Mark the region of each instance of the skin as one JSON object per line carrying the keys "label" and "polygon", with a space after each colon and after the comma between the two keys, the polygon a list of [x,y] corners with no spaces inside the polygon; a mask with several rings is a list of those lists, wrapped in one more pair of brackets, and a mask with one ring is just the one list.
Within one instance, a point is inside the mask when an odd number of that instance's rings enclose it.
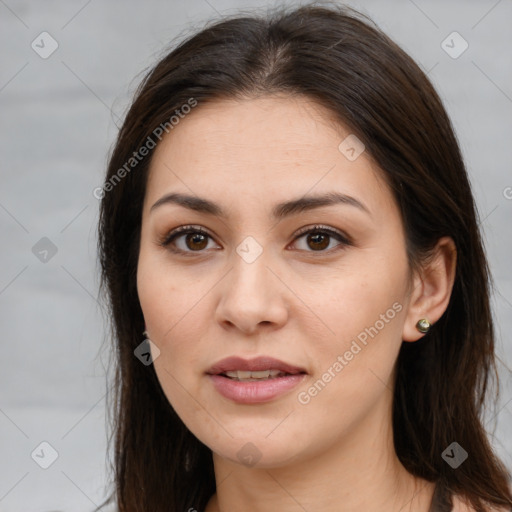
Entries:
{"label": "skin", "polygon": [[[448,306],[455,273],[455,249],[451,238],[440,239],[433,260],[418,273],[409,274],[401,216],[379,169],[366,152],[350,162],[337,147],[351,132],[333,119],[331,114],[307,98],[275,96],[235,101],[225,100],[200,105],[178,123],[154,151],[144,205],[137,279],[139,298],[150,339],[161,351],[153,364],[164,393],[189,430],[213,451],[217,488],[205,511],[251,510],[256,512],[272,510],[329,512],[371,510],[428,512],[435,486],[408,473],[398,459],[393,446],[391,415],[394,367],[402,341],[413,342],[425,336],[414,327],[421,317],[435,324]],[[217,393],[205,372],[216,362],[233,354],[246,358],[268,355],[306,369],[306,379],[296,388],[265,404],[239,405]],[[381,318],[395,303],[401,308],[307,404],[299,403],[298,394],[308,390],[349,348],[358,335]],[[365,205],[369,213],[348,204],[331,205],[300,212],[278,221],[270,216],[276,203],[332,191],[350,195]],[[172,191],[202,197],[219,204],[228,217],[222,218],[169,203],[150,209],[160,198]],[[177,254],[160,243],[174,228],[191,224],[209,232],[202,246],[183,235],[174,240],[175,246],[190,255]],[[297,230],[317,224],[342,232],[352,241],[349,246],[331,236],[321,251],[308,234],[297,237]],[[264,252],[249,264],[235,250],[247,236],[253,236]],[[245,465],[236,454],[250,441],[257,449],[259,460],[254,466]],[[469,510],[457,501],[457,510]]]}

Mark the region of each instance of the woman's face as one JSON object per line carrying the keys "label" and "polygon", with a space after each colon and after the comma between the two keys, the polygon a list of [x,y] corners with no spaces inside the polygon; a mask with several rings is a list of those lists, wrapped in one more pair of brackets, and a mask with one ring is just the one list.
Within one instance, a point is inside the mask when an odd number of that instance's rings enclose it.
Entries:
{"label": "woman's face", "polygon": [[[192,433],[221,457],[251,466],[274,467],[352,445],[354,440],[373,442],[390,425],[393,369],[402,340],[410,293],[404,234],[399,211],[379,171],[350,132],[332,122],[327,112],[305,98],[270,97],[238,101],[221,101],[199,106],[177,124],[155,150],[149,176],[144,206],[137,280],[139,297],[150,339],[161,350],[153,365],[167,399]],[[177,228],[187,228],[173,237]]]}

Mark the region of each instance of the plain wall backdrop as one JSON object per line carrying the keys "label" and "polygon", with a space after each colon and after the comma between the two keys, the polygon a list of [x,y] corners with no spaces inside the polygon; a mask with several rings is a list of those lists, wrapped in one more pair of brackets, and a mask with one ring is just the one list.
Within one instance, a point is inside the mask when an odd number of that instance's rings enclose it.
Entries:
{"label": "plain wall backdrop", "polygon": [[[1,512],[90,511],[106,496],[105,366],[108,359],[100,350],[107,331],[98,298],[98,268],[96,260],[96,228],[99,204],[92,191],[102,184],[107,156],[142,71],[152,65],[177,36],[184,37],[201,28],[210,18],[243,10],[278,5],[270,1],[200,0],[147,1],[119,0],[32,1],[0,0],[0,248],[0,311],[2,354],[0,361],[0,508]],[[512,58],[512,0],[395,0],[391,1],[363,0],[347,2],[370,16],[427,71],[451,116],[470,174],[496,289],[493,299],[499,355],[505,365],[512,366],[512,226]],[[492,439],[501,457],[512,468],[512,379],[501,363],[502,395],[497,409],[488,414],[488,429],[498,424]]]}

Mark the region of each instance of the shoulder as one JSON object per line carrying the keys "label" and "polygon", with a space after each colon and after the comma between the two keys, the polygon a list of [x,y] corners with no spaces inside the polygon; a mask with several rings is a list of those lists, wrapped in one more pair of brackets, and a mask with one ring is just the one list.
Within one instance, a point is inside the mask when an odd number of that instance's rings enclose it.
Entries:
{"label": "shoulder", "polygon": [[[474,508],[465,502],[462,498],[457,495],[453,496],[453,507],[452,512],[476,512]],[[489,512],[510,512],[510,509],[504,507],[500,507],[488,505],[486,509]]]}
{"label": "shoulder", "polygon": [[453,509],[452,507],[452,512],[475,512],[475,509],[462,500],[462,498],[457,495],[452,496]]}

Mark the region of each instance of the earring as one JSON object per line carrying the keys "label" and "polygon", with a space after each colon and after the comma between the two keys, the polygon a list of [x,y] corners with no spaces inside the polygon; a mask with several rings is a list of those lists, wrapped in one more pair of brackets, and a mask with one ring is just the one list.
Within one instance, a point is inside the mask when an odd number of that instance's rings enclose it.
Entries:
{"label": "earring", "polygon": [[431,323],[425,318],[423,318],[418,321],[416,325],[417,330],[422,333],[427,333],[429,330],[431,326]]}
{"label": "earring", "polygon": [[144,331],[143,331],[142,335],[146,337],[144,338],[149,338],[149,336],[146,330]]}

